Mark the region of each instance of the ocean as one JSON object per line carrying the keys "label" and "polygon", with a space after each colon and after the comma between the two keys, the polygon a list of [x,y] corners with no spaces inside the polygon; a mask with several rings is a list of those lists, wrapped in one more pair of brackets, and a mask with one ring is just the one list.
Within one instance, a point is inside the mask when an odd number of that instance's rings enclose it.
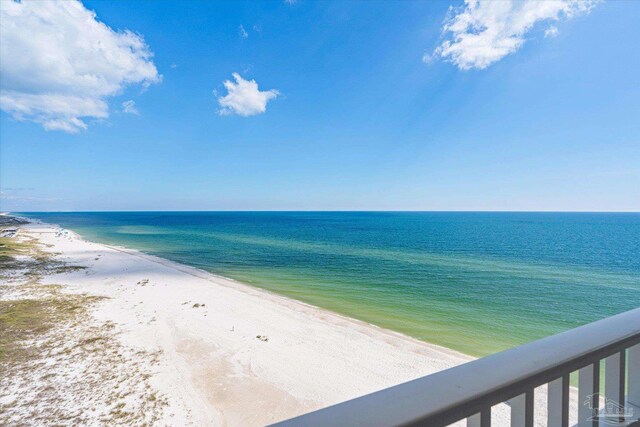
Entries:
{"label": "ocean", "polygon": [[79,213],[26,213],[22,215],[61,225],[92,241],[125,246],[202,269],[427,341],[477,356],[486,355],[640,306],[640,213],[346,212],[83,212]]}

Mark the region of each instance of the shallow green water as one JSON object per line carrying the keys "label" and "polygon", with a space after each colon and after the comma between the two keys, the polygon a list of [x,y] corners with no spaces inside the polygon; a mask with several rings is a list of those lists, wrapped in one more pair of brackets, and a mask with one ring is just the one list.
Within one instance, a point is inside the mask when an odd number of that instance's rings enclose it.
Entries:
{"label": "shallow green water", "polygon": [[640,306],[640,214],[552,213],[481,213],[279,212],[111,212],[107,213],[31,213],[26,215],[71,228],[90,240],[127,246],[229,277],[422,339],[475,355],[484,355]]}

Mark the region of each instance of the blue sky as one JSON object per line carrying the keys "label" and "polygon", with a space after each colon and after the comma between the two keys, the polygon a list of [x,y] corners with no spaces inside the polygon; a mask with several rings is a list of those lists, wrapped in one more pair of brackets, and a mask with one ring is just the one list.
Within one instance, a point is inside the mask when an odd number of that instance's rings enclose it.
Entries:
{"label": "blue sky", "polygon": [[[12,211],[49,210],[503,210],[640,211],[640,25],[640,2],[604,2],[592,5],[591,11],[535,20],[531,26],[505,34],[522,15],[497,15],[510,20],[482,52],[455,43],[455,35],[445,27],[469,14],[476,19],[483,12],[461,2],[299,2],[121,2],[87,1],[83,3],[114,35],[128,29],[142,37],[150,56],[138,52],[134,67],[120,74],[101,65],[98,72],[115,85],[110,92],[88,84],[78,98],[97,104],[68,112],[45,110],[39,98],[29,98],[43,78],[2,55],[4,104],[0,119],[0,209]],[[229,95],[225,80],[235,84],[232,72],[258,84],[259,95],[273,89],[271,99],[240,100],[225,109],[220,100]],[[41,92],[63,96],[77,85],[76,80],[48,85]],[[18,32],[4,31],[2,43],[25,43]],[[30,48],[40,58],[50,51],[32,44]],[[78,49],[72,47],[50,55],[77,55]],[[129,101],[130,113],[123,112],[123,103]],[[508,54],[498,50],[511,43]],[[458,46],[462,56],[449,52]],[[59,69],[48,65],[42,72]]]}

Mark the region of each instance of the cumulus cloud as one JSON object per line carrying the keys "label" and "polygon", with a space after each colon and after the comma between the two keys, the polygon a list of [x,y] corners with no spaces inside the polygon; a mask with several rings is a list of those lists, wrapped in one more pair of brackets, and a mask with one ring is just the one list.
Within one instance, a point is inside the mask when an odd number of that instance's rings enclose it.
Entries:
{"label": "cumulus cloud", "polygon": [[[433,57],[442,58],[453,63],[462,70],[485,68],[506,56],[517,51],[524,44],[526,34],[538,24],[556,22],[562,19],[568,19],[580,14],[588,13],[599,0],[507,0],[503,1],[481,0],[466,0],[462,8],[450,8],[450,17],[444,22],[443,33],[446,38],[435,50],[433,55],[425,55],[424,60],[428,63]],[[557,28],[550,26],[546,32],[545,36],[554,36],[557,32]]]}
{"label": "cumulus cloud", "polygon": [[135,105],[135,101],[131,100],[127,100],[122,103],[122,111],[125,113],[131,114],[138,115],[139,113]]}
{"label": "cumulus cloud", "polygon": [[266,111],[267,102],[279,96],[279,92],[275,89],[264,91],[260,91],[256,80],[245,80],[237,73],[232,73],[235,82],[228,80],[223,83],[228,92],[225,96],[218,97],[218,101],[221,108],[218,112],[223,115],[237,114],[245,117],[263,113]]}
{"label": "cumulus cloud", "polygon": [[130,31],[115,31],[96,19],[95,13],[86,9],[78,0],[54,1],[5,0],[0,3],[0,108],[18,120],[26,120],[38,123],[48,130],[59,130],[74,133],[87,128],[86,118],[103,119],[109,116],[108,98],[121,92],[127,85],[140,84],[145,87],[162,80],[152,60],[152,54],[142,37]]}

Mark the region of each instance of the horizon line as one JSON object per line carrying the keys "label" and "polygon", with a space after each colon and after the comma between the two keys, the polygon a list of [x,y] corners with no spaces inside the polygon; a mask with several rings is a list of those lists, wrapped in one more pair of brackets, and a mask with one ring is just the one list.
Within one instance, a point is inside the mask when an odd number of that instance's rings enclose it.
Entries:
{"label": "horizon line", "polygon": [[220,210],[62,210],[14,211],[1,211],[0,214],[59,213],[143,213],[147,212],[152,213],[231,213],[621,213],[640,214],[640,211],[624,210],[617,211],[597,210],[490,210],[378,210],[374,209],[370,210],[363,209],[357,210],[279,210],[275,209],[255,210],[227,210],[224,209]]}

